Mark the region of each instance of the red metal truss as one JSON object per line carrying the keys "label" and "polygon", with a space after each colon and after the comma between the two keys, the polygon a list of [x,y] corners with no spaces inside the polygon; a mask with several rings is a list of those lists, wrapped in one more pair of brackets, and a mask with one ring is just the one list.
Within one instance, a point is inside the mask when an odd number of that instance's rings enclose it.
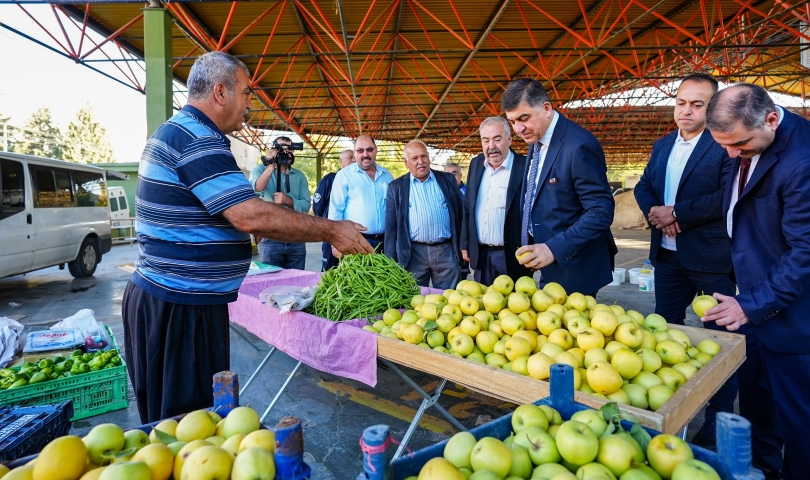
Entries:
{"label": "red metal truss", "polygon": [[[678,78],[695,70],[708,71],[724,82],[747,81],[805,100],[809,73],[798,58],[810,45],[810,0],[580,0],[552,3],[535,0],[307,0],[247,2],[165,2],[173,21],[174,71],[179,82],[186,77],[195,56],[205,51],[224,50],[243,60],[251,70],[255,99],[249,122],[255,128],[293,131],[322,154],[336,153],[336,138],[369,134],[380,140],[402,142],[418,138],[435,147],[472,156],[480,150],[477,129],[482,119],[500,113],[500,95],[511,80],[528,75],[543,81],[556,107],[596,134],[613,163],[635,162],[647,155],[654,140],[673,128],[670,101]],[[55,27],[45,28],[42,8],[35,13],[21,5],[43,31],[48,46],[87,66],[106,61],[105,73],[143,92],[142,35],[142,3],[93,1],[83,4],[52,3],[48,14],[56,17]],[[241,133],[245,140],[261,146],[267,136],[252,128]],[[519,138],[513,145],[523,148]]]}

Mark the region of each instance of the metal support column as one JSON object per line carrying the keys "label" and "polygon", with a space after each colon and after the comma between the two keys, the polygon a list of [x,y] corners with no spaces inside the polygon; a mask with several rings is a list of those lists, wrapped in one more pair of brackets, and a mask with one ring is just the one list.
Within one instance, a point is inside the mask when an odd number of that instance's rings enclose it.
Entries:
{"label": "metal support column", "polygon": [[172,85],[172,61],[171,22],[170,17],[157,0],[151,0],[149,7],[142,9],[144,13],[144,28],[145,46],[144,51],[146,72],[147,126],[147,137],[151,135],[155,130],[173,115]]}
{"label": "metal support column", "polygon": [[322,152],[318,152],[316,158],[316,183],[319,183],[323,176],[322,170],[323,164],[323,154]]}

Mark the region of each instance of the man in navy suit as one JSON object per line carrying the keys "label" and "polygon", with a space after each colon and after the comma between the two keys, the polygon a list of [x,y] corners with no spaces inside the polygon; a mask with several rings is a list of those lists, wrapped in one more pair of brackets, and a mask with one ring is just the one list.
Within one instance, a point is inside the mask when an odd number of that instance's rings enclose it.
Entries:
{"label": "man in navy suit", "polygon": [[555,111],[542,85],[534,79],[522,78],[511,83],[502,97],[502,107],[513,129],[529,146],[521,198],[521,247],[517,253],[524,255],[519,262],[527,267],[542,272],[542,283],[557,282],[568,292],[577,292],[594,296],[600,288],[612,281],[612,272],[617,251],[610,229],[614,213],[614,203],[606,174],[606,160],[601,146],[592,134]]}
{"label": "man in navy suit", "polygon": [[431,281],[434,289],[453,289],[460,279],[460,233],[463,210],[461,194],[453,174],[432,170],[426,145],[420,141],[412,141],[404,147],[405,163],[411,173],[399,177],[388,185],[385,216],[385,253],[414,275],[419,286],[429,286]]}
{"label": "man in navy suit", "polygon": [[[724,201],[728,232],[731,239],[732,262],[739,289],[737,296],[713,295],[721,303],[708,311],[702,321],[713,321],[733,332],[749,327],[746,336],[756,340],[755,351],[747,344],[747,356],[756,355],[770,378],[773,403],[779,420],[784,427],[781,432],[784,440],[784,464],[781,475],[785,480],[806,479],[810,471],[810,438],[806,435],[810,422],[810,327],[807,320],[810,307],[810,159],[810,121],[775,105],[765,90],[758,86],[744,83],[734,85],[714,95],[707,108],[707,125],[715,139],[735,161],[727,183]],[[741,379],[749,375],[741,369]]]}
{"label": "man in navy suit", "polygon": [[524,175],[525,156],[511,150],[511,129],[505,118],[498,116],[484,119],[479,127],[483,153],[472,159],[468,170],[467,193],[464,198],[465,206],[461,240],[462,257],[469,261],[476,281],[490,286],[499,275],[508,275],[515,281],[522,276],[531,276],[531,272],[518,262],[514,254],[522,245],[520,235],[521,218],[520,211],[520,193]]}
{"label": "man in navy suit", "polygon": [[[700,72],[684,77],[677,92],[674,118],[678,129],[655,142],[650,160],[634,192],[638,204],[652,226],[649,258],[655,266],[655,312],[671,323],[684,325],[685,311],[697,293],[735,295],[736,287],[729,275],[731,268],[731,250],[722,209],[723,191],[732,160],[705,129],[705,109],[718,87],[718,82],[708,74]],[[705,413],[703,427],[691,441],[707,448],[715,448],[715,418],[718,411],[733,413],[737,389],[737,378],[734,374],[710,401]],[[707,322],[707,328],[726,330],[712,322]]]}

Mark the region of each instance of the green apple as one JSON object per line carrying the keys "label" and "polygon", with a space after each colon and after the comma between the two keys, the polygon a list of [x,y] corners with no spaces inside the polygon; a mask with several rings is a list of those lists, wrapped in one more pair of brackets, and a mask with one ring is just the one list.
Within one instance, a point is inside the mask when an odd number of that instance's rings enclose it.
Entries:
{"label": "green apple", "polygon": [[521,292],[525,294],[530,297],[538,290],[537,285],[533,279],[533,278],[526,276],[521,276],[514,285],[514,290],[517,292]]}
{"label": "green apple", "polygon": [[705,316],[706,311],[718,305],[718,301],[710,295],[703,294],[699,296],[696,296],[692,303],[693,309],[697,316],[701,318]]}
{"label": "green apple", "polygon": [[451,346],[454,352],[459,354],[465,357],[472,353],[475,346],[472,339],[468,334],[460,333],[453,337],[450,341]]}
{"label": "green apple", "polygon": [[151,480],[152,476],[151,470],[145,463],[128,461],[114,464],[104,468],[98,478],[100,480]]}
{"label": "green apple", "polygon": [[527,449],[521,446],[513,445],[510,447],[512,455],[512,464],[509,472],[509,476],[514,476],[523,479],[528,478],[532,475],[533,465],[532,460]]}
{"label": "green apple", "polygon": [[[618,371],[622,378],[627,379],[633,379],[642,369],[643,365],[643,361],[640,356],[628,349],[624,348],[616,350],[611,359],[611,363]],[[633,326],[635,328],[634,323]]]}
{"label": "green apple", "polygon": [[679,363],[682,363],[689,359],[684,346],[675,340],[665,340],[658,343],[655,348],[656,353],[660,356],[663,362],[672,365]]}
{"label": "green apple", "polygon": [[508,301],[507,305],[510,311],[516,314],[519,314],[529,310],[531,307],[531,302],[529,297],[525,293],[521,292],[514,292],[509,295],[507,301]]}
{"label": "green apple", "polygon": [[468,335],[474,339],[481,330],[481,325],[477,318],[473,316],[468,316],[463,318],[461,322],[459,323],[459,327],[464,334]]}
{"label": "green apple", "polygon": [[654,372],[661,368],[662,364],[661,358],[653,349],[642,348],[635,351],[635,353],[642,359],[642,370],[648,372]]}
{"label": "green apple", "polygon": [[614,340],[608,341],[606,337],[607,343],[604,348],[608,353],[611,359],[615,352],[621,349],[629,350],[628,347],[620,342]]}
{"label": "green apple", "polygon": [[597,462],[589,463],[578,468],[576,472],[576,478],[582,480],[616,480],[616,477],[612,473],[609,468]]}
{"label": "green apple", "polygon": [[513,365],[512,362],[509,362],[500,367],[504,371],[512,372]]}
{"label": "green apple", "polygon": [[577,338],[580,332],[586,329],[591,327],[590,321],[580,315],[576,315],[568,321],[567,327],[572,337]]}
{"label": "green apple", "polygon": [[687,348],[687,354],[691,360],[695,355],[701,352],[695,347],[693,346],[691,347]]}
{"label": "green apple", "polygon": [[559,462],[561,458],[557,448],[555,439],[548,433],[539,427],[530,427],[525,429],[515,437],[514,444],[524,448],[527,450],[533,463],[536,465]]}
{"label": "green apple", "polygon": [[601,437],[607,428],[607,424],[600,411],[595,410],[588,408],[590,409],[581,410],[573,414],[570,419],[588,425],[597,437]]}
{"label": "green apple", "polygon": [[505,339],[501,338],[493,347],[493,352],[499,354],[504,355],[505,351],[505,345],[508,340],[509,339]]}
{"label": "green apple", "polygon": [[635,451],[635,457],[634,466],[646,465],[646,455],[644,451],[636,440],[632,436],[629,432],[625,431],[620,431],[613,434],[622,438],[632,445]]}
{"label": "green apple", "polygon": [[433,347],[433,350],[438,352],[446,354],[450,352],[443,346],[436,346],[438,347]]}
{"label": "green apple", "polygon": [[622,385],[622,390],[626,392],[630,400],[630,404],[635,407],[643,409],[647,409],[649,405],[647,398],[647,390],[642,385],[635,384]]}
{"label": "green apple", "polygon": [[646,330],[642,330],[642,334],[643,338],[642,343],[639,347],[646,349],[654,350],[657,343],[657,338],[653,333]]}
{"label": "green apple", "polygon": [[240,452],[234,461],[231,474],[231,480],[273,480],[275,477],[275,465],[273,453],[267,449],[252,447],[254,448],[248,448]]}
{"label": "green apple", "polygon": [[603,349],[605,345],[605,340],[604,336],[600,331],[593,327],[589,327],[578,332],[577,339],[577,343],[578,347],[587,353],[589,350],[596,348]]}
{"label": "green apple", "polygon": [[698,361],[699,362],[703,365],[705,366],[713,357],[710,355],[702,352],[695,355],[694,360]]}
{"label": "green apple", "polygon": [[605,395],[609,400],[617,403],[627,405],[631,405],[631,402],[629,396],[625,391],[620,388],[614,392]]}
{"label": "green apple", "polygon": [[468,360],[474,361],[478,363],[485,364],[486,364],[486,360],[485,359],[484,354],[479,351],[473,351],[473,352],[466,356],[465,358]]}
{"label": "green apple", "polygon": [[403,324],[413,324],[417,322],[419,318],[419,316],[416,312],[412,311],[407,311],[402,314],[402,316],[400,320]]}
{"label": "green apple", "polygon": [[482,298],[482,301],[485,311],[489,312],[493,314],[497,314],[503,307],[504,299],[504,295],[497,291],[491,291],[484,294]]}
{"label": "green apple", "polygon": [[509,313],[507,314],[499,314],[500,324],[505,334],[513,335],[516,331],[524,329],[525,322],[518,316],[513,313]]}
{"label": "green apple", "polygon": [[436,321],[438,331],[447,334],[458,324],[454,317],[448,314],[442,314]]}
{"label": "green apple", "polygon": [[485,470],[479,470],[474,472],[469,476],[467,480],[502,480],[502,478],[493,472],[489,470],[483,469]]}
{"label": "green apple", "polygon": [[643,326],[645,329],[653,333],[667,331],[668,329],[668,325],[666,319],[660,315],[654,313],[649,315],[644,319]]}
{"label": "green apple", "polygon": [[548,335],[552,332],[562,327],[562,321],[555,313],[551,312],[542,312],[537,316],[536,321],[537,329],[540,333],[544,335]]}
{"label": "green apple", "polygon": [[466,467],[471,469],[470,456],[477,442],[474,436],[468,432],[461,432],[454,435],[450,439],[445,446],[443,456],[454,465],[458,468]]}
{"label": "green apple", "polygon": [[643,342],[644,337],[642,333],[643,329],[631,321],[629,322],[618,325],[614,333],[615,340],[627,346],[628,348],[633,349],[640,347]]}
{"label": "green apple", "polygon": [[684,363],[686,363],[693,366],[694,367],[698,370],[700,370],[703,366],[703,364],[697,360],[693,359],[691,359]]}
{"label": "green apple", "polygon": [[468,315],[473,315],[479,310],[480,306],[479,301],[474,297],[471,296],[463,298],[459,306],[463,314]]}
{"label": "green apple", "polygon": [[[96,425],[82,440],[87,448],[88,456],[91,462],[97,465],[106,465],[110,463],[112,459],[123,447],[126,441],[125,435],[122,429],[117,425],[110,423]],[[202,411],[209,420],[210,418],[205,411]]]}
{"label": "green apple", "polygon": [[701,461],[694,459],[689,459],[678,464],[673,471],[671,479],[674,480],[721,480],[721,478],[717,472],[709,465]]}
{"label": "green apple", "polygon": [[121,450],[127,450],[134,449],[137,451],[146,446],[150,444],[149,436],[145,432],[137,428],[124,432],[125,441],[124,445]]}
{"label": "green apple", "polygon": [[555,343],[547,342],[541,347],[540,352],[545,354],[552,358],[553,358],[560,353],[564,351],[563,347]]}
{"label": "green apple", "polygon": [[637,466],[631,469],[626,472],[621,476],[620,480],[662,480],[661,476],[656,473],[653,469],[646,465],[644,466]]}
{"label": "green apple", "polygon": [[523,338],[517,336],[508,340],[505,345],[504,349],[505,357],[512,361],[520,356],[527,356],[531,354],[532,349],[529,342]]}
{"label": "green apple", "polygon": [[[515,433],[518,434],[524,429],[530,427],[539,427],[545,431],[548,429],[549,423],[546,413],[538,406],[531,404],[526,404],[516,408],[512,415],[511,424]],[[528,449],[529,447],[525,445],[521,445]]]}
{"label": "green apple", "polygon": [[617,435],[609,435],[599,438],[599,449],[597,457],[597,461],[609,469],[615,476],[620,476],[632,467],[636,459],[636,451],[634,446],[624,438]]}
{"label": "green apple", "polygon": [[484,360],[487,365],[492,365],[501,368],[509,362],[503,355],[498,354],[494,353],[489,354],[485,355]]}
{"label": "green apple", "polygon": [[512,279],[507,275],[499,275],[493,282],[492,287],[498,292],[505,296],[509,295],[513,291],[514,283]]}
{"label": "green apple", "polygon": [[454,305],[458,306],[463,298],[470,295],[465,291],[455,290],[447,299],[449,305]]}
{"label": "green apple", "polygon": [[671,388],[665,385],[664,384],[651,386],[647,391],[648,400],[649,404],[649,408],[654,411],[658,409],[670,399],[674,392]]}
{"label": "green apple", "polygon": [[441,331],[437,330],[431,330],[427,335],[427,342],[430,347],[433,348],[444,345],[445,340],[444,335]]}
{"label": "green apple", "polygon": [[664,385],[668,386],[671,390],[675,391],[681,387],[686,381],[685,376],[678,371],[670,367],[663,367],[657,371],[656,374],[662,381]]}
{"label": "green apple", "polygon": [[590,320],[592,327],[600,331],[605,336],[612,336],[618,325],[618,320],[612,310],[599,310],[594,313],[594,317]]}
{"label": "green apple", "polygon": [[565,473],[570,473],[566,468],[558,463],[547,463],[545,464],[539,465],[535,468],[531,477],[532,479],[549,480],[558,474]]}
{"label": "green apple", "polygon": [[549,426],[554,425],[561,425],[563,422],[561,415],[557,410],[547,405],[540,405],[539,408],[545,413],[547,417],[549,422]]}
{"label": "green apple", "polygon": [[562,305],[566,302],[567,298],[567,294],[565,290],[559,283],[553,282],[549,282],[544,285],[543,290],[551,296],[555,303]]}
{"label": "green apple", "polygon": [[698,352],[714,356],[720,352],[721,348],[719,344],[713,340],[709,339],[703,339],[698,343],[696,347]]}
{"label": "green apple", "polygon": [[387,326],[391,326],[395,322],[401,320],[402,314],[396,309],[387,309],[383,314],[382,320]]}
{"label": "green apple", "polygon": [[516,358],[511,362],[511,371],[515,373],[527,376],[529,375],[528,368],[528,364],[529,356],[520,356]]}
{"label": "green apple", "polygon": [[484,470],[490,470],[501,478],[505,478],[509,473],[511,468],[512,458],[511,450],[504,443],[497,439],[492,437],[484,437],[477,442],[470,455],[470,461],[473,471]]}
{"label": "green apple", "polygon": [[457,323],[461,320],[463,315],[461,310],[458,305],[454,305],[448,304],[441,309],[441,314],[446,314],[452,316],[456,323]]}
{"label": "green apple", "polygon": [[545,312],[554,302],[553,298],[546,292],[541,289],[539,289],[533,293],[531,299],[532,307],[535,311],[540,312]]}
{"label": "green apple", "polygon": [[480,310],[473,315],[473,316],[477,318],[483,327],[485,325],[488,327],[490,323],[494,321],[495,319],[493,314],[486,310]]}
{"label": "green apple", "polygon": [[690,380],[697,372],[697,368],[690,364],[686,363],[673,364],[672,368],[681,373],[685,377],[686,381]]}
{"label": "green apple", "polygon": [[693,452],[687,443],[683,440],[676,436],[668,434],[661,434],[654,437],[650,442],[647,448],[647,458],[650,465],[656,472],[664,478],[670,479],[677,465],[687,460],[693,459]]}
{"label": "green apple", "polygon": [[433,303],[437,305],[441,303],[445,303],[446,299],[443,294],[430,294],[425,297],[425,303]]}
{"label": "green apple", "polygon": [[418,480],[466,480],[465,475],[461,473],[461,471],[449,461],[441,457],[436,457],[429,460],[422,468],[419,473]]}
{"label": "green apple", "polygon": [[441,310],[437,304],[430,302],[426,301],[421,307],[419,311],[419,315],[421,318],[425,318],[429,320],[436,320],[440,314]]}
{"label": "green apple", "polygon": [[597,436],[589,426],[581,422],[569,420],[563,423],[557,431],[556,442],[558,450],[562,458],[571,463],[577,465],[583,465],[593,461],[598,453],[599,444]]}
{"label": "green apple", "polygon": [[610,357],[607,351],[602,348],[593,348],[585,352],[583,364],[585,368],[596,362],[610,362]]}
{"label": "green apple", "polygon": [[642,371],[635,377],[631,380],[631,384],[639,385],[643,387],[648,391],[649,391],[651,387],[658,385],[663,385],[663,381],[654,373],[645,371]]}
{"label": "green apple", "polygon": [[687,349],[691,347],[691,341],[687,335],[682,331],[674,328],[670,328],[667,332],[671,339],[679,343],[684,346],[684,349]]}
{"label": "green apple", "polygon": [[566,305],[568,308],[577,310],[581,312],[585,312],[588,308],[588,301],[586,297],[582,294],[578,292],[572,292],[568,297],[566,301]]}
{"label": "green apple", "polygon": [[380,320],[378,320],[372,325],[371,326],[372,330],[379,333],[382,329],[383,328],[387,326],[384,321]]}
{"label": "green apple", "polygon": [[425,301],[425,297],[422,295],[416,295],[412,297],[410,304],[412,308],[414,308],[418,305],[422,305]]}

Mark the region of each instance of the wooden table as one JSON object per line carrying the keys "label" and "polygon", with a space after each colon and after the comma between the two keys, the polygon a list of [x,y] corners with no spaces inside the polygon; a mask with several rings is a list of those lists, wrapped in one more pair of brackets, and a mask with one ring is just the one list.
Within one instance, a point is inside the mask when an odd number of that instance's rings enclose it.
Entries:
{"label": "wooden table", "polygon": [[[511,372],[504,371],[497,367],[485,365],[382,336],[377,336],[378,357],[458,383],[483,394],[518,404],[532,403],[550,395],[550,383]],[[655,412],[621,404],[620,409],[638,418],[644,426],[663,433],[677,434],[683,430],[703,406],[739,367],[745,359],[745,338],[741,335],[694,327],[678,326],[690,339],[694,346],[702,339],[712,339],[722,347],[720,352]],[[610,401],[576,391],[574,400],[597,409]]]}

